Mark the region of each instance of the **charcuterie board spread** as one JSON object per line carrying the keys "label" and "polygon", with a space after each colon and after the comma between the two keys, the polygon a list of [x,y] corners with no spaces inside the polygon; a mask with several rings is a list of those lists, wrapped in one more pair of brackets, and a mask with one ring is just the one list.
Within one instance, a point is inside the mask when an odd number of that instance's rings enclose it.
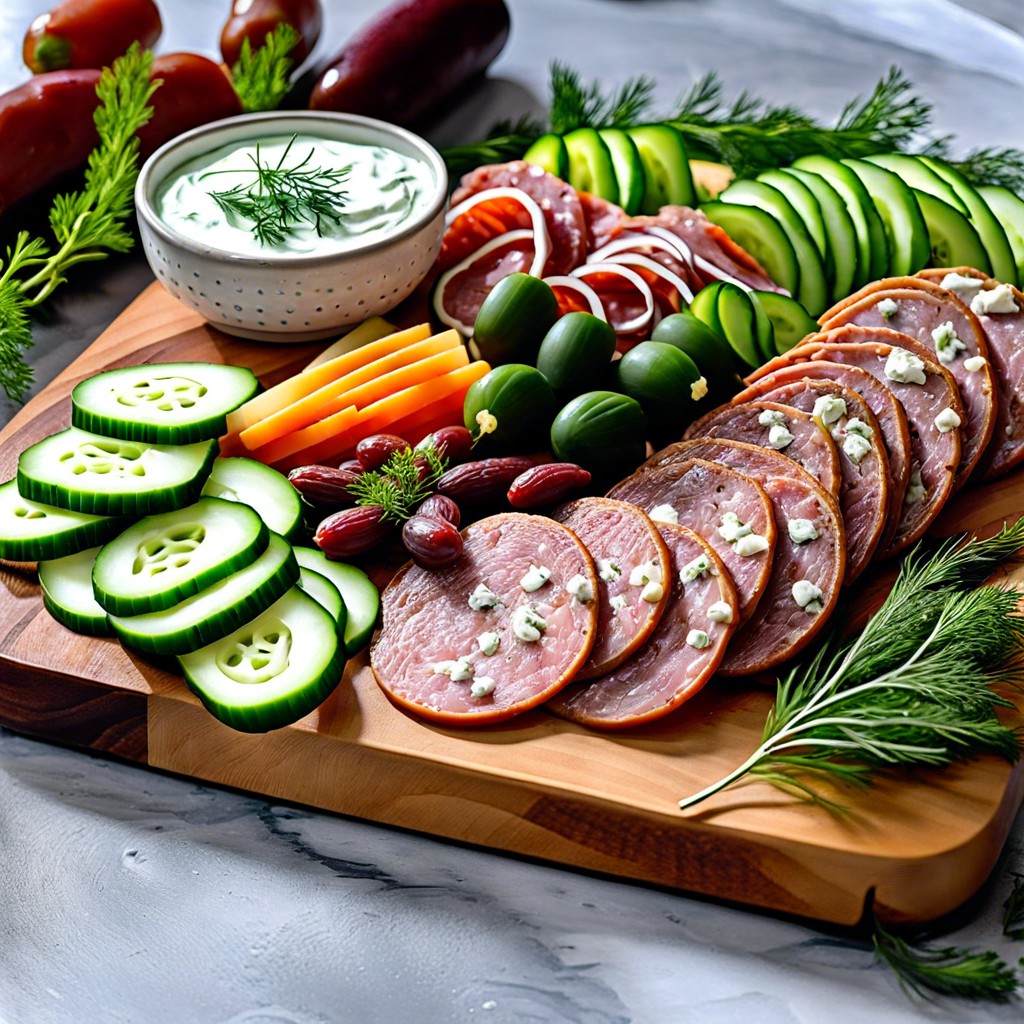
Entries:
{"label": "charcuterie board spread", "polygon": [[[979,888],[994,865],[1024,793],[1024,771],[990,755],[913,779],[883,780],[866,794],[843,795],[849,813],[836,817],[769,786],[743,783],[715,796],[694,812],[681,813],[676,803],[734,769],[758,745],[773,691],[756,680],[719,678],[672,716],[617,734],[599,734],[536,709],[500,724],[470,731],[422,721],[388,701],[373,677],[365,652],[349,662],[343,682],[319,708],[295,724],[259,736],[233,731],[208,714],[177,673],[156,659],[130,652],[115,640],[74,635],[45,613],[34,572],[10,564],[0,571],[0,723],[19,731],[216,783],[449,838],[751,905],[849,925],[859,921],[870,893],[880,918],[895,922],[923,921],[955,909]],[[68,425],[70,389],[100,371],[133,364],[190,360],[247,366],[268,386],[301,368],[323,346],[251,344],[221,334],[154,283],[75,362],[23,409],[0,435],[0,474],[10,479],[23,449]],[[1019,474],[968,490],[948,504],[935,529],[943,535],[969,529],[990,535],[1024,505]],[[858,585],[853,617],[861,618],[878,605],[892,581],[892,571],[869,569]],[[381,566],[371,572],[382,585],[393,570]],[[1010,582],[1024,581],[1024,569],[1005,570]],[[1017,711],[1000,715],[1010,725],[1020,724]]]}

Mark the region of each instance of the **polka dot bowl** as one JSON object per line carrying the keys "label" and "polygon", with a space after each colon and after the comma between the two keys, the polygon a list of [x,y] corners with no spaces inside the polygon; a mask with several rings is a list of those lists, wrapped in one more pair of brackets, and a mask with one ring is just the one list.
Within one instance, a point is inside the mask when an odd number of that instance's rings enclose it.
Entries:
{"label": "polka dot bowl", "polygon": [[[156,278],[174,296],[224,332],[249,339],[278,342],[299,342],[330,338],[374,315],[384,315],[409,295],[423,279],[437,256],[443,232],[448,183],[445,165],[435,149],[413,133],[381,121],[353,115],[306,111],[252,114],[226,119],[187,132],[158,149],[142,166],[134,194],[143,248]],[[278,253],[246,255],[208,245],[181,234],[158,217],[156,197],[162,183],[186,162],[227,144],[296,133],[366,145],[383,146],[426,163],[434,186],[419,209],[387,237],[338,252],[314,255]]]}

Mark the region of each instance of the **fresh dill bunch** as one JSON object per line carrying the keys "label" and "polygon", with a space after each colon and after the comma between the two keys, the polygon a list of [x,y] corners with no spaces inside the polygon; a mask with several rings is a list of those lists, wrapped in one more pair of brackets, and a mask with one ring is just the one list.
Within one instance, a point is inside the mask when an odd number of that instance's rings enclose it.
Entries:
{"label": "fresh dill bunch", "polygon": [[1017,994],[1018,982],[1015,972],[995,951],[979,951],[955,947],[915,946],[885,930],[876,919],[874,923],[873,942],[876,955],[893,969],[903,990],[930,1001],[932,993],[966,999],[1002,1003],[1007,1002]]}
{"label": "fresh dill bunch", "polygon": [[238,60],[231,68],[231,79],[245,112],[276,110],[291,88],[290,75],[294,65],[291,55],[300,38],[298,31],[290,24],[282,22],[266,35],[264,43],[253,50],[248,38],[244,38]]}
{"label": "fresh dill bunch", "polygon": [[534,141],[546,132],[545,125],[534,116],[525,115],[515,121],[503,120],[491,126],[486,141],[471,144],[447,147],[440,151],[452,178],[457,178],[481,165],[506,162],[520,159]]}
{"label": "fresh dill bunch", "polygon": [[650,115],[656,81],[645,75],[631,77],[621,86],[607,95],[603,93],[600,82],[583,83],[579,73],[559,61],[554,61],[550,71],[550,131],[563,134],[581,127],[601,128],[629,128],[644,122]]}
{"label": "fresh dill bunch", "polygon": [[778,681],[775,703],[766,720],[760,746],[745,762],[714,784],[680,802],[680,808],[690,808],[749,773],[836,811],[842,806],[819,795],[814,783],[825,779],[867,789],[878,775],[916,767],[940,767],[985,751],[1015,762],[1021,755],[1018,733],[999,722],[995,709],[1013,705],[991,687],[998,682],[1020,682],[1019,660],[1024,644],[1024,620],[1017,613],[1019,594],[997,586],[974,587],[1024,546],[1024,518],[987,540],[947,541],[928,557],[920,545],[906,558],[889,595],[855,640],[826,642],[806,665],[798,666]]}
{"label": "fresh dill bunch", "polygon": [[357,505],[376,505],[382,508],[381,518],[401,524],[412,516],[416,507],[432,493],[434,486],[446,468],[447,460],[440,456],[433,445],[420,448],[410,448],[393,453],[380,469],[361,474],[347,489],[355,496]]}
{"label": "fresh dill bunch", "polygon": [[[314,153],[312,149],[302,161],[290,167],[283,166],[297,137],[293,134],[275,167],[261,162],[259,142],[253,159],[255,179],[250,183],[237,185],[228,190],[208,192],[223,212],[251,221],[253,233],[262,246],[280,245],[296,226],[304,222],[313,225],[318,236],[322,236],[322,220],[340,223],[349,194],[340,188],[350,172],[350,165],[340,168],[310,167],[309,163]],[[211,171],[201,177],[205,178],[222,173],[238,173],[234,171]]]}
{"label": "fresh dill bunch", "polygon": [[1018,874],[1014,879],[1012,890],[1003,905],[1002,927],[1004,935],[1015,940],[1024,940],[1024,876]]}

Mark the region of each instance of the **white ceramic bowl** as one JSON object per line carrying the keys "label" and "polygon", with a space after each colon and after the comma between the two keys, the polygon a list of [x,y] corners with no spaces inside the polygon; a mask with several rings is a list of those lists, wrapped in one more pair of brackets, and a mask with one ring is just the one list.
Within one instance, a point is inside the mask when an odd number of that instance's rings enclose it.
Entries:
{"label": "white ceramic bowl", "polygon": [[[256,113],[226,119],[186,132],[158,149],[143,165],[136,185],[135,202],[144,250],[151,268],[168,291],[226,333],[257,340],[295,342],[327,338],[371,316],[386,314],[414,290],[437,257],[443,231],[448,185],[445,164],[435,149],[417,135],[385,122],[359,116],[309,111]],[[177,232],[158,217],[154,200],[160,185],[184,163],[224,145],[267,135],[285,135],[302,132],[354,143],[383,146],[427,163],[435,186],[422,211],[381,240],[328,255],[244,255],[205,245]]]}

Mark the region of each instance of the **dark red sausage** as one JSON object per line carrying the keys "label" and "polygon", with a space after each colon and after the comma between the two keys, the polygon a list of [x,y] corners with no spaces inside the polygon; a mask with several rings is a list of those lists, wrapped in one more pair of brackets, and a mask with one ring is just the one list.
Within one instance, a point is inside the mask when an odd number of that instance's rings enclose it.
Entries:
{"label": "dark red sausage", "polygon": [[279,24],[288,23],[299,33],[299,40],[291,54],[296,66],[302,63],[314,47],[320,35],[322,24],[322,9],[319,0],[234,0],[230,17],[223,27],[220,39],[221,52],[225,63],[232,67],[239,58],[244,40],[248,39],[253,50],[264,44],[267,35]]}
{"label": "dark red sausage", "polygon": [[25,64],[35,73],[66,69],[97,69],[108,65],[137,41],[144,48],[152,48],[161,35],[162,25],[160,14],[153,0],[64,0],[50,11],[33,20],[24,38],[23,57]]}
{"label": "dark red sausage", "polygon": [[503,49],[509,33],[509,12],[503,0],[400,0],[371,21],[327,64],[308,103],[312,109],[341,111],[370,116],[402,124],[415,123],[472,78],[484,71]]}

